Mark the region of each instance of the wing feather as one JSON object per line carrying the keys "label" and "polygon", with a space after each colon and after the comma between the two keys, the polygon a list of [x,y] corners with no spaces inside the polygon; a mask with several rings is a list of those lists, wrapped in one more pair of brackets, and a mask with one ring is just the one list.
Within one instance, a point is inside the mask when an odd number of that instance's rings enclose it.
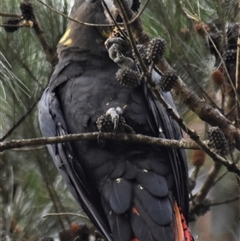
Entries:
{"label": "wing feather", "polygon": [[[176,197],[177,202],[182,208],[186,220],[188,220],[188,212],[189,208],[188,197],[188,171],[186,155],[184,150],[168,149],[168,154],[171,161],[172,172],[173,172],[175,188],[174,193]],[[144,90],[147,101],[150,109],[154,117],[156,125],[159,131],[159,137],[163,137],[163,138],[179,140],[183,137],[181,129],[177,123],[172,119],[166,111],[162,104],[155,98],[150,90],[144,85]],[[172,108],[176,110],[173,100],[170,93],[161,93],[163,97]],[[159,83],[161,80],[161,76],[155,73],[152,77],[155,82]]]}
{"label": "wing feather", "polygon": [[169,199],[168,197],[161,198],[157,198],[148,193],[148,191],[143,188],[144,187],[139,186],[135,187],[135,195],[134,197],[137,203],[136,206],[138,210],[141,206],[148,215],[150,219],[159,225],[162,226],[168,225],[172,223],[173,219],[173,215],[172,204]]}
{"label": "wing feather", "polygon": [[165,178],[153,172],[142,170],[144,171],[139,171],[137,176],[137,180],[140,185],[147,189],[150,194],[160,197],[163,197],[168,195],[168,187],[167,182]]}
{"label": "wing feather", "polygon": [[[83,209],[99,230],[103,232],[108,241],[112,241],[112,238],[110,230],[106,220],[105,219],[105,215],[100,204],[94,195],[94,190],[90,183],[86,182],[86,178],[82,168],[79,161],[76,160],[74,153],[69,143],[60,143],[47,146],[51,156],[55,164],[66,183],[70,191],[79,204],[81,205]],[[60,105],[55,95],[47,88],[44,93],[40,101],[39,106],[39,119],[40,127],[42,134],[46,137],[50,137],[54,136],[67,134],[66,126],[63,117],[61,110]]]}

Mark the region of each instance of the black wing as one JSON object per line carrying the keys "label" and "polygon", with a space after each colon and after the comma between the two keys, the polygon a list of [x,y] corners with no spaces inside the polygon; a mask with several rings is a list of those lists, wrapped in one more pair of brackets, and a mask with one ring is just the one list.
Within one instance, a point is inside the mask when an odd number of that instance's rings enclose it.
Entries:
{"label": "black wing", "polygon": [[[104,235],[109,241],[112,240],[111,232],[110,231],[104,213],[100,204],[99,196],[94,197],[93,195],[97,192],[91,190],[95,188],[91,186],[91,183],[87,183],[86,180],[85,174],[80,164],[76,159],[70,143],[60,143],[58,144],[47,145],[50,154],[58,170],[62,176],[68,187],[68,188],[74,197],[82,207],[85,212],[95,225]],[[66,126],[58,99],[54,92],[51,92],[48,87],[44,92],[39,104],[39,118],[40,128],[42,132],[43,136],[47,137],[56,136],[63,136],[68,134]]]}
{"label": "black wing", "polygon": [[[188,197],[188,172],[187,159],[185,151],[181,149],[168,149],[168,153],[171,161],[172,171],[173,171],[175,187],[174,193],[178,204],[181,208],[186,219],[188,221],[189,204]],[[153,114],[155,120],[155,124],[157,125],[159,132],[159,137],[168,139],[181,140],[183,137],[181,129],[177,123],[169,115],[162,104],[154,97],[150,89],[145,86],[145,95],[150,109]],[[172,107],[175,112],[176,110],[175,106],[170,92],[162,92],[161,94],[167,103]],[[161,81],[161,76],[157,72],[153,71],[152,78],[158,85]]]}

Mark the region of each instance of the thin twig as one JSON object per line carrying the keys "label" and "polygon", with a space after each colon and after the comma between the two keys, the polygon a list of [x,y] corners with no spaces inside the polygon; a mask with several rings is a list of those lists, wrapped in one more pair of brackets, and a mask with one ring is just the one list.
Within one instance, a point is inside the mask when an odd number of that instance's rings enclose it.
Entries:
{"label": "thin twig", "polygon": [[212,187],[215,185],[223,178],[228,174],[228,171],[226,171],[222,173],[219,177],[215,179],[212,185]]}
{"label": "thin twig", "polygon": [[[138,51],[135,43],[135,39],[139,44],[144,44],[148,43],[150,39],[143,29],[140,18],[136,18],[136,20],[130,24],[128,23],[132,22],[128,20],[133,19],[134,19],[135,16],[133,12],[129,7],[125,0],[121,1],[120,0],[116,0],[118,6],[117,6],[120,10],[124,24],[125,28],[127,31],[130,41],[131,44],[135,54],[137,54],[136,58],[137,57],[138,59]],[[137,60],[142,62],[144,62],[140,59]],[[139,66],[142,67],[144,66]],[[134,34],[134,38],[133,36]]]}
{"label": "thin twig", "polygon": [[21,27],[22,28],[27,27],[31,27],[29,25],[25,25],[13,24],[0,24],[0,27],[6,28],[4,27],[16,27],[20,28]]}
{"label": "thin twig", "polygon": [[6,13],[0,12],[0,16],[3,17],[16,18],[20,18],[21,16],[16,14]]}
{"label": "thin twig", "polygon": [[[41,97],[42,93],[41,94],[35,101],[34,101],[25,114],[20,117],[16,123],[15,121],[15,124],[9,129],[5,135],[0,138],[0,143],[7,139],[13,132],[16,128],[20,126],[22,122],[26,119],[36,106],[39,101]],[[1,147],[1,143],[0,145]]]}
{"label": "thin twig", "polygon": [[143,7],[136,15],[136,16],[126,23],[128,25],[132,24],[134,22],[138,19],[139,19],[142,14],[146,8],[148,4],[150,1],[151,0],[147,0]]}
{"label": "thin twig", "polygon": [[50,216],[63,216],[68,215],[80,217],[88,220],[90,219],[86,216],[81,214],[73,213],[65,212],[67,213],[49,213],[42,216],[42,219]]}
{"label": "thin twig", "polygon": [[114,24],[117,28],[118,30],[124,38],[126,40],[128,39],[127,35],[124,33],[120,26],[114,18],[109,9],[106,3],[104,2],[106,1],[102,1],[103,6],[109,15]]}
{"label": "thin twig", "polygon": [[[36,0],[40,3],[48,8],[52,11],[58,14],[67,19],[80,24],[88,26],[99,27],[112,27],[117,26],[113,23],[114,24],[95,24],[82,21],[75,19],[72,18],[52,7],[40,0]],[[136,16],[135,16],[128,22],[127,23],[128,25],[134,23],[142,14],[146,8],[150,0],[147,0],[147,1],[143,7]],[[120,26],[123,25],[118,23],[119,27]]]}
{"label": "thin twig", "polygon": [[217,206],[230,203],[240,200],[240,197],[238,196],[236,197],[222,201],[211,203],[210,206]]}

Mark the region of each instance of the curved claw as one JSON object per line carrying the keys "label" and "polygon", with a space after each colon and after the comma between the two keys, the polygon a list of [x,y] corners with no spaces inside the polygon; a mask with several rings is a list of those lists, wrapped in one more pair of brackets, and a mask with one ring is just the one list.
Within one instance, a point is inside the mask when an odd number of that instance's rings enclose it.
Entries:
{"label": "curved claw", "polygon": [[119,120],[120,119],[123,112],[121,108],[119,107],[115,108],[110,108],[106,113],[106,115],[110,115],[114,126],[113,131],[116,132],[118,128]]}

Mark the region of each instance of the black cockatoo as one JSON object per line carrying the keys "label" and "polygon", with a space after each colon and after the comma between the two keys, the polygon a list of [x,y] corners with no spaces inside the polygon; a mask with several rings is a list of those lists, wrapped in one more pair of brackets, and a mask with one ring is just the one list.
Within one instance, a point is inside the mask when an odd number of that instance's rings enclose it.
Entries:
{"label": "black cockatoo", "polygon": [[[153,240],[160,241],[191,241],[192,237],[187,227],[189,202],[188,197],[187,178],[188,180],[186,157],[184,151],[140,144],[128,144],[112,141],[106,141],[102,146],[100,134],[100,140],[90,141],[81,141],[49,145],[48,148],[56,166],[66,183],[71,193],[101,233],[105,236],[108,241],[128,241],[132,240],[147,241]],[[59,61],[39,104],[39,122],[42,133],[45,137],[98,131],[97,124],[99,117],[109,115],[115,130],[121,125],[121,120],[136,133],[156,137],[171,139],[182,139],[182,134],[180,128],[169,116],[162,105],[153,95],[146,85],[139,81],[139,85],[131,88],[121,85],[116,79],[116,73],[121,66],[128,66],[137,71],[137,66],[131,57],[125,57],[121,50],[125,49],[124,42],[118,39],[105,43],[113,27],[84,25],[71,21],[58,46]],[[115,19],[120,19],[118,15],[119,11],[112,0],[76,0],[72,10],[71,17],[87,23],[105,24],[111,21],[106,5]],[[139,5],[139,0],[128,1],[129,5],[135,12]],[[170,93],[162,93],[168,103],[175,109]],[[161,76],[154,71],[152,77],[155,82],[161,83]]]}

